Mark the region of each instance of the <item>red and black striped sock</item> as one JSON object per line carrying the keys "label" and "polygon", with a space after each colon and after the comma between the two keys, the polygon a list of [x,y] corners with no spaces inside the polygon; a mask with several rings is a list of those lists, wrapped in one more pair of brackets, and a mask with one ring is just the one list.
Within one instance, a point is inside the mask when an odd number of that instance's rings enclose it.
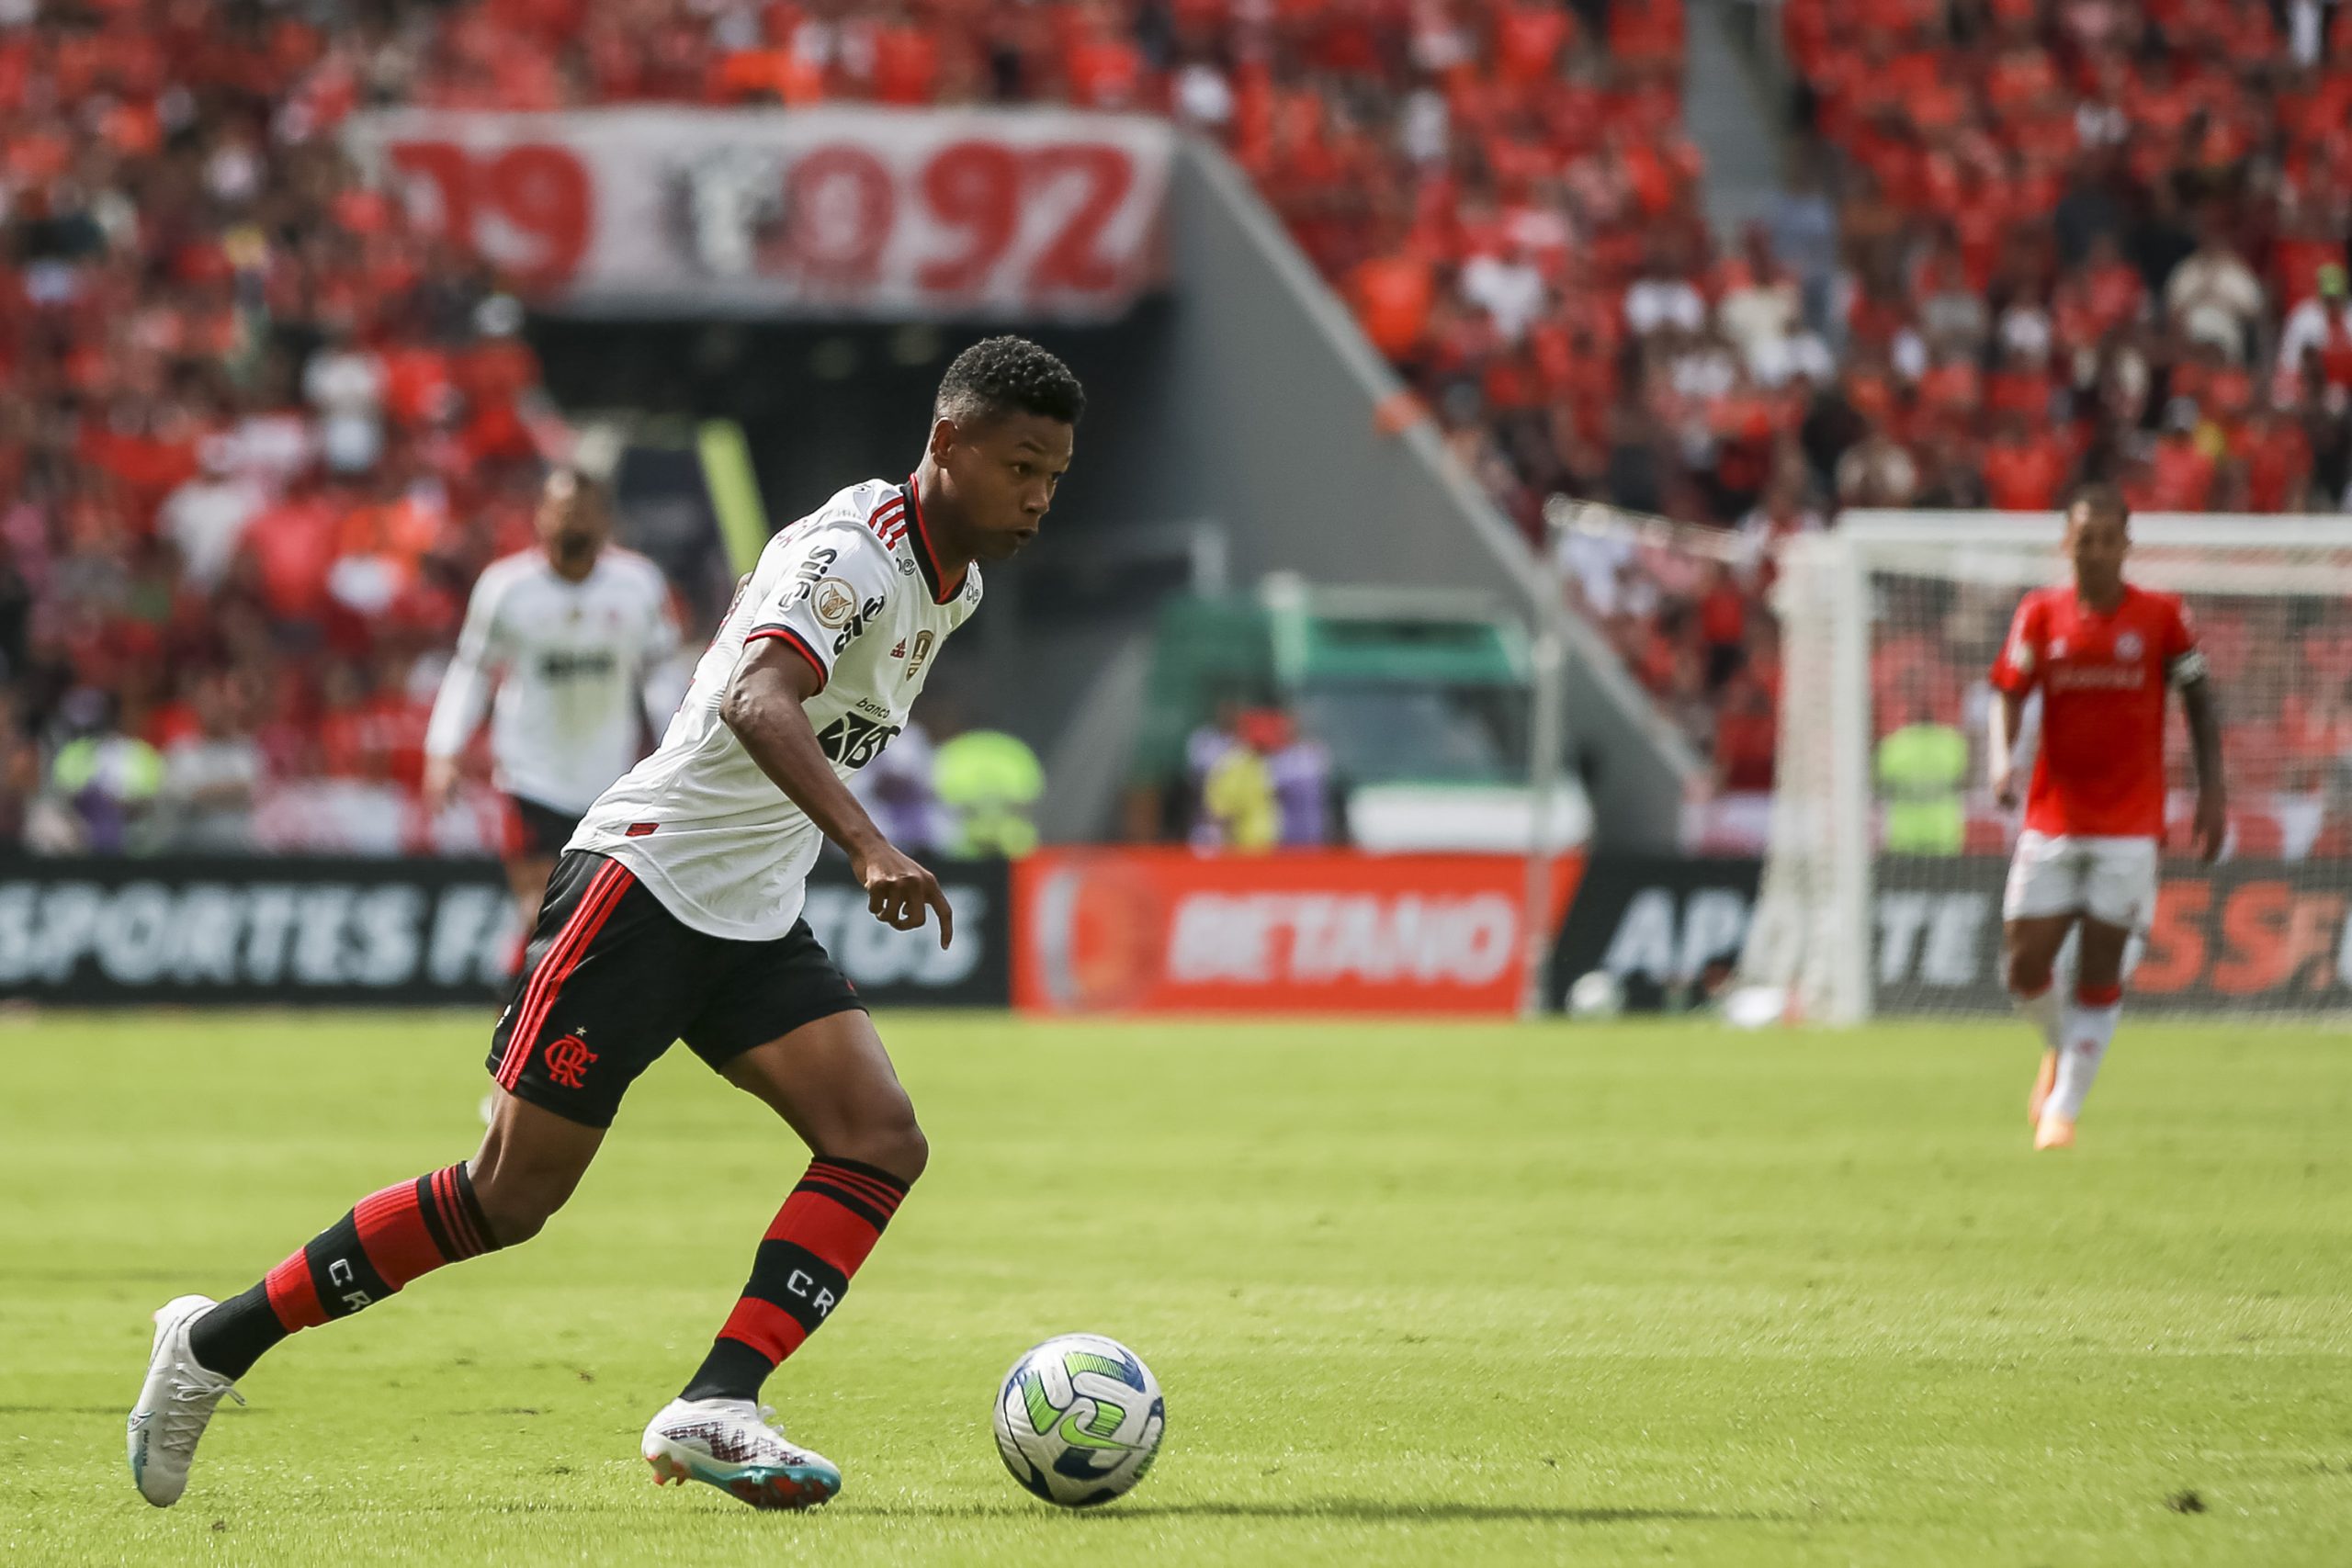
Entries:
{"label": "red and black striped sock", "polygon": [[887,1171],[857,1161],[820,1157],[813,1161],[764,1235],[749,1280],[703,1364],[683,1392],[684,1399],[756,1398],[763,1380],[823,1323],[840,1301],[908,1190],[908,1183]]}
{"label": "red and black striped sock", "polygon": [[207,1312],[190,1329],[190,1348],[200,1364],[220,1374],[240,1379],[268,1348],[296,1331],[359,1312],[435,1269],[498,1248],[466,1168],[462,1163],[374,1193],[245,1292]]}

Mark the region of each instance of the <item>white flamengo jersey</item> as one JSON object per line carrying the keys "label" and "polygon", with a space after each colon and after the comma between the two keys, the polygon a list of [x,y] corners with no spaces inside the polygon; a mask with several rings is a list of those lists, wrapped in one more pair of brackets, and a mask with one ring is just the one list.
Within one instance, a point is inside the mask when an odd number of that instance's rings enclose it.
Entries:
{"label": "white flamengo jersey", "polygon": [[641,754],[641,713],[658,728],[662,716],[648,708],[648,682],[677,651],[682,641],[663,573],[649,558],[608,546],[579,583],[564,580],[538,548],[500,558],[485,569],[473,588],[457,649],[436,698],[426,736],[427,755],[450,758],[463,750],[480,723],[493,678],[497,685],[491,739],[497,788],[568,816],[582,811]]}
{"label": "white flamengo jersey", "polygon": [[598,798],[566,847],[602,853],[622,863],[679,921],[696,931],[727,939],[765,941],[786,935],[800,916],[804,880],[820,848],[819,828],[763,773],[720,716],[720,705],[747,644],[778,638],[815,667],[823,683],[804,708],[836,775],[846,780],[899,733],[947,635],[969,618],[982,593],[977,566],[944,583],[922,521],[914,479],[902,486],[875,479],[849,488],[773,537],[741,587],[660,747]]}

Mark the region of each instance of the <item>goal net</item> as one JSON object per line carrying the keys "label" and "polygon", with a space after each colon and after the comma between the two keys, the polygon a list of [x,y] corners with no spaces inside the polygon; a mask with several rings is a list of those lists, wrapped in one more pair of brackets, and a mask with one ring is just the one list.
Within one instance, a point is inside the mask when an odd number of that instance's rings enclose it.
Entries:
{"label": "goal net", "polygon": [[[2004,1011],[1999,907],[2017,814],[2000,811],[1984,782],[1988,671],[2024,592],[2066,579],[2055,515],[1857,511],[1830,531],[1795,537],[1781,551],[1773,596],[1783,645],[1778,765],[1763,881],[1739,972],[1743,985],[1778,988],[1792,1017],[1849,1024],[1876,1014]],[[2134,517],[2127,578],[2143,587],[2183,594],[2208,656],[2222,717],[2232,829],[2222,862],[2206,866],[2187,847],[2195,779],[2177,700],[2168,703],[2166,858],[2154,916],[2134,948],[2133,1006],[2193,1012],[2331,1013],[2352,1008],[2352,518],[2146,514]],[[2039,701],[2027,708],[2020,767],[2030,766]]]}

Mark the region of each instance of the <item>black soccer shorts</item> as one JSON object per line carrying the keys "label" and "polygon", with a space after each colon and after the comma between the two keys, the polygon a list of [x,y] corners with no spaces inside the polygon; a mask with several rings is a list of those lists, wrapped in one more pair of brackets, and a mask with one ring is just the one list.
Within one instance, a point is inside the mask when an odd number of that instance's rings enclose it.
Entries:
{"label": "black soccer shorts", "polygon": [[583,850],[565,852],[555,868],[512,996],[496,1026],[487,1066],[500,1086],[530,1103],[584,1125],[609,1127],[630,1082],[680,1038],[715,1070],[743,1052],[823,1017],[865,1006],[802,919],[781,938],[764,942],[726,940],[695,931],[675,919],[620,863]]}
{"label": "black soccer shorts", "polygon": [[521,795],[507,795],[506,829],[506,859],[552,858],[560,854],[577,827],[581,813],[567,813]]}

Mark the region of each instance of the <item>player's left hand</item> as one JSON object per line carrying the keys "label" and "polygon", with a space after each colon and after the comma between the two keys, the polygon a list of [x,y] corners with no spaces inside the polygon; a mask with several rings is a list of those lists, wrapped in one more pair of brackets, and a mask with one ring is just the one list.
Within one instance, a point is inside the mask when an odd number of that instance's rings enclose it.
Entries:
{"label": "player's left hand", "polygon": [[853,856],[853,870],[869,895],[869,911],[881,921],[901,931],[918,930],[927,922],[927,911],[935,910],[939,917],[941,947],[945,950],[952,939],[953,911],[935,877],[925,868],[885,842],[870,852]]}
{"label": "player's left hand", "polygon": [[2226,837],[2228,822],[2225,798],[2216,790],[2200,793],[2197,802],[2192,830],[2192,843],[2199,857],[2209,863],[2218,860]]}

